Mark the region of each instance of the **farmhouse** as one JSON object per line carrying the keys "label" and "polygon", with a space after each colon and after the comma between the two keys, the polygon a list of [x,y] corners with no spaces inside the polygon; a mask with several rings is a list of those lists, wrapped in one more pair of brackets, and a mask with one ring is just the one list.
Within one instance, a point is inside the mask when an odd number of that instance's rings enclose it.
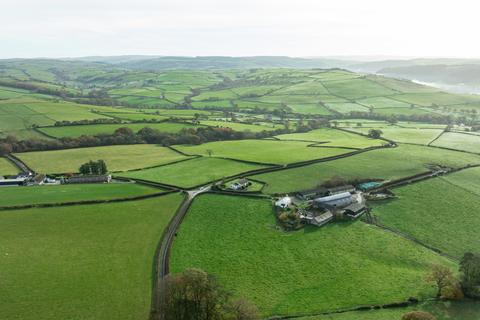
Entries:
{"label": "farmhouse", "polygon": [[232,183],[229,187],[230,189],[235,190],[243,190],[247,188],[247,187],[251,185],[251,182],[244,178]]}

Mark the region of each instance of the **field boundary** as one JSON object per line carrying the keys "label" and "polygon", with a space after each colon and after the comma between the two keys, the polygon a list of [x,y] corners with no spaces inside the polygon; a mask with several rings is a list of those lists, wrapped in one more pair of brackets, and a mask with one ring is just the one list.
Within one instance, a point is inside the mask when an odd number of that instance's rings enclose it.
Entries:
{"label": "field boundary", "polygon": [[123,181],[133,181],[139,184],[147,185],[148,186],[166,189],[174,191],[182,191],[186,189],[180,187],[168,184],[153,181],[136,178],[132,178],[119,176],[112,176],[113,179]]}
{"label": "field boundary", "polygon": [[110,203],[122,202],[142,200],[151,198],[160,197],[169,194],[177,192],[175,189],[167,191],[145,195],[136,196],[123,198],[103,199],[93,200],[88,200],[65,202],[48,203],[30,204],[25,205],[5,206],[0,206],[0,211],[5,211],[26,209],[37,208],[42,208],[61,207],[65,206],[88,205]]}
{"label": "field boundary", "polygon": [[24,172],[30,172],[34,173],[36,172],[32,169],[24,162],[20,159],[14,155],[10,153],[11,154],[6,154],[4,157],[12,163],[18,168]]}
{"label": "field boundary", "polygon": [[414,298],[407,299],[409,300],[399,302],[395,302],[384,304],[378,304],[362,305],[354,307],[347,308],[343,308],[335,310],[320,312],[316,312],[304,314],[285,315],[271,316],[265,319],[270,320],[282,319],[280,320],[289,319],[295,319],[325,315],[326,316],[330,315],[346,313],[358,311],[368,311],[385,309],[389,309],[404,308],[422,303],[434,301],[440,301],[440,299],[434,298],[430,298],[421,300]]}
{"label": "field boundary", "polygon": [[140,168],[133,169],[122,171],[113,171],[110,173],[115,173],[119,174],[127,172],[133,172],[156,168],[166,166],[175,164],[186,161],[192,160],[197,158],[201,156],[194,155],[192,156],[187,156],[187,158],[186,159],[182,159],[166,163],[152,166]]}

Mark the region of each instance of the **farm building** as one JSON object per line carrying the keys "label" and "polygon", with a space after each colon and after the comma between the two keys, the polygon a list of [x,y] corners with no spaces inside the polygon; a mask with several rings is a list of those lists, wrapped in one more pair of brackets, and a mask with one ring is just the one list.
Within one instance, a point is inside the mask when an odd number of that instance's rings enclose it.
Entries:
{"label": "farm building", "polygon": [[332,195],[345,192],[353,192],[355,191],[355,187],[351,185],[345,185],[343,186],[333,187],[329,188],[323,187],[319,187],[312,189],[301,191],[296,194],[297,197],[302,200],[312,200],[321,197],[329,196]]}
{"label": "farm building", "polygon": [[68,184],[72,184],[93,183],[110,183],[111,181],[111,175],[77,175],[79,176],[74,176],[64,180],[64,183]]}
{"label": "farm building", "polygon": [[16,176],[12,176],[4,178],[5,177],[0,176],[0,186],[18,186],[25,185],[27,182],[31,177],[31,173],[27,173],[21,172]]}
{"label": "farm building", "polygon": [[318,198],[312,201],[312,206],[315,208],[322,209],[330,211],[338,211],[342,213],[351,218],[357,218],[361,215],[366,211],[365,200],[362,194],[357,192],[352,193],[348,192],[341,193],[325,197]]}
{"label": "farm building", "polygon": [[315,225],[316,226],[322,226],[334,219],[333,218],[333,214],[329,211],[328,211],[324,213],[316,216],[314,216],[310,214],[304,215],[300,215],[300,219],[306,223]]}
{"label": "farm building", "polygon": [[235,190],[242,190],[247,188],[247,187],[251,185],[251,182],[248,180],[243,178],[233,183],[229,186],[230,189]]}

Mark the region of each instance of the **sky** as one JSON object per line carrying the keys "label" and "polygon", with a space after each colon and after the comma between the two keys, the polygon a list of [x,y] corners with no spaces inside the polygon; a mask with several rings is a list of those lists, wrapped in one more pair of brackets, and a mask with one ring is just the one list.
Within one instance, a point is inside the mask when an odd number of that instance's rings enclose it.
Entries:
{"label": "sky", "polygon": [[0,58],[57,57],[74,57],[98,55],[171,55],[194,56],[220,55],[231,56],[249,56],[264,55],[308,57],[317,56],[448,57],[480,58],[480,44],[478,33],[480,29],[480,1],[472,0],[400,0],[181,0],[0,0]]}

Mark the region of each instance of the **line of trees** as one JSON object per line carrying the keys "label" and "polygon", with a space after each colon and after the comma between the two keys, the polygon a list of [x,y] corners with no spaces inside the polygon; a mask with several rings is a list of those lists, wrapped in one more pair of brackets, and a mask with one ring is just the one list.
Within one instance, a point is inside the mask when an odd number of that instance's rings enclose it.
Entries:
{"label": "line of trees", "polygon": [[236,299],[218,282],[216,278],[199,269],[188,269],[182,273],[174,275],[169,275],[162,281],[157,303],[158,309],[153,311],[150,318],[152,320],[252,320],[259,319],[257,307],[245,299]]}
{"label": "line of trees", "polygon": [[[275,130],[258,132],[242,131],[235,131],[229,128],[211,127],[183,128],[179,133],[169,133],[146,127],[134,133],[129,127],[120,127],[112,134],[102,134],[91,136],[84,135],[79,137],[67,137],[54,140],[50,140],[33,138],[25,140],[19,140],[12,136],[8,136],[0,139],[0,155],[8,154],[14,152],[38,151],[100,146],[150,143],[166,146],[181,144],[199,144],[207,142],[229,140],[256,139],[266,138],[281,134],[297,132],[287,128],[279,128]],[[319,120],[317,121],[312,120],[303,126],[298,128],[298,130],[312,130],[328,124],[328,122]]]}

